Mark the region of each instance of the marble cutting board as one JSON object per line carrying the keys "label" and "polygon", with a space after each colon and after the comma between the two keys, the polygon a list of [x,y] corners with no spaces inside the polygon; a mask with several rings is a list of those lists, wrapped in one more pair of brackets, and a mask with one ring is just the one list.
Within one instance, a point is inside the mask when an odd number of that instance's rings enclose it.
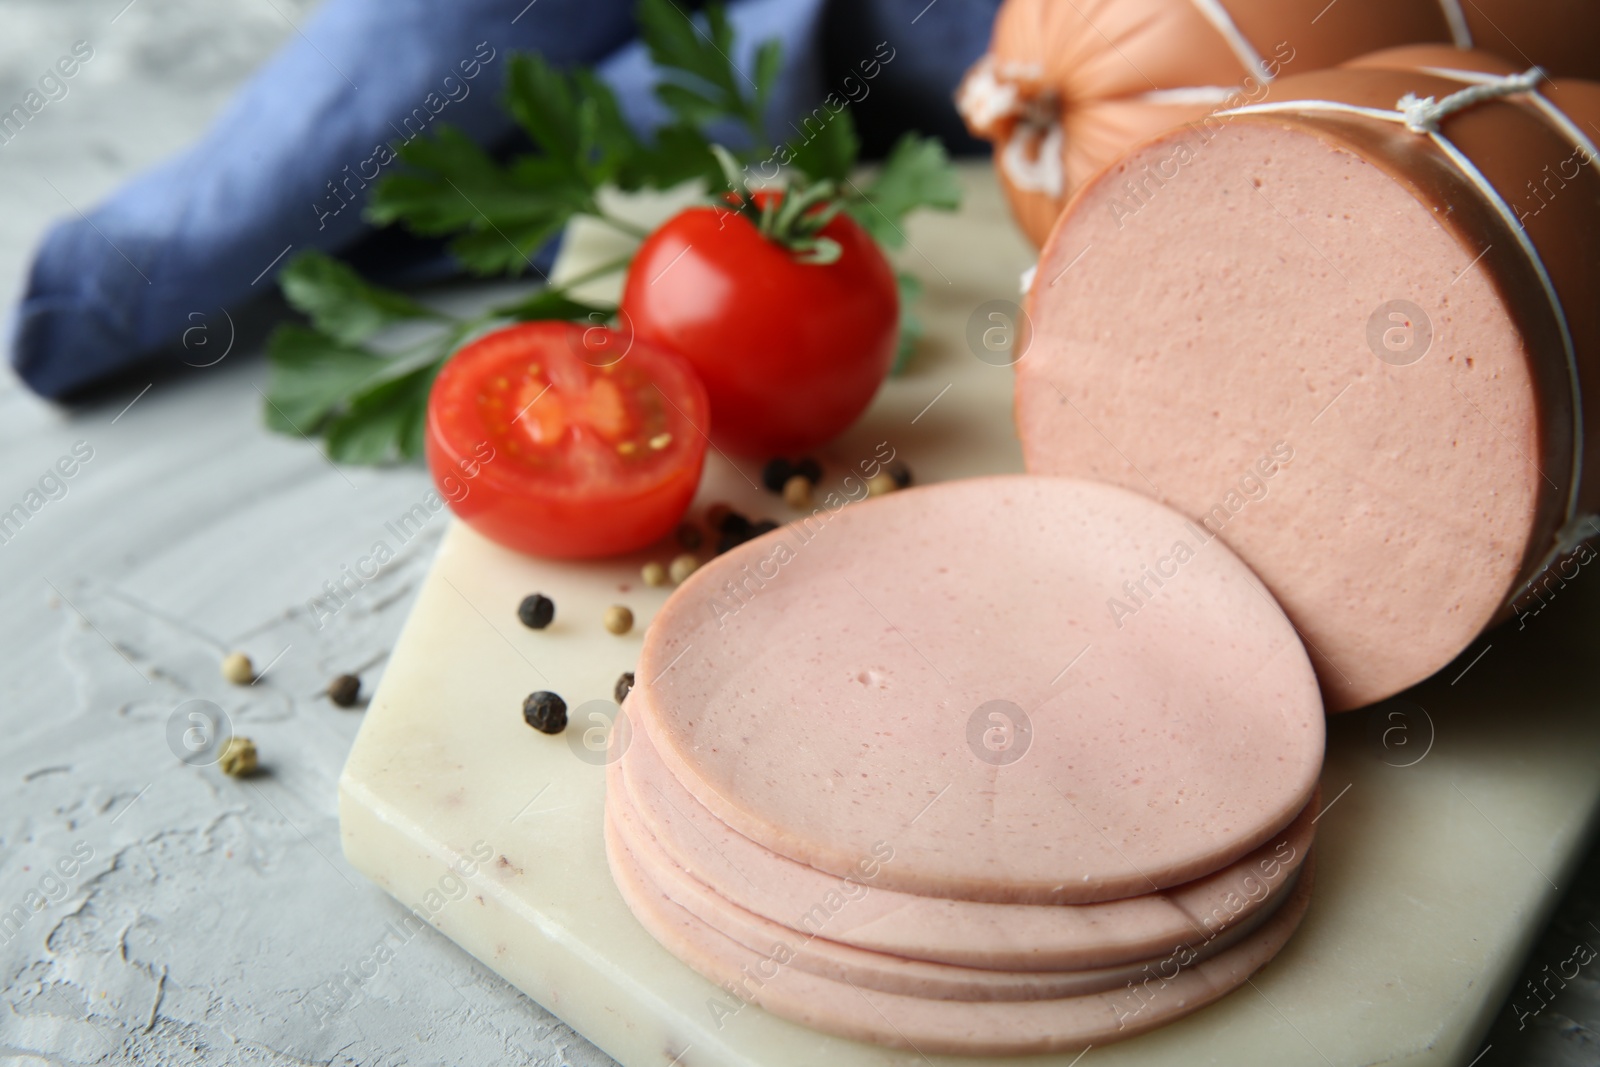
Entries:
{"label": "marble cutting board", "polygon": [[[634,665],[643,631],[670,591],[643,586],[638,566],[670,549],[606,563],[554,564],[516,556],[456,523],[447,535],[368,710],[340,782],[340,818],[345,856],[393,896],[628,1067],[956,1065],[981,1061],[881,1049],[817,1033],[748,1006],[729,1017],[726,995],[661,949],[636,923],[610,882],[601,839],[604,739],[615,678]],[[1085,1053],[1016,1059],[1015,1064],[1175,1065],[1466,1065],[1587,841],[1600,798],[1600,719],[1585,635],[1600,631],[1600,597],[1580,573],[1539,612],[1491,633],[1435,678],[1398,699],[1332,720],[1318,829],[1318,885],[1305,923],[1281,955],[1233,995],[1159,1031]],[[986,168],[964,168],[969,203],[959,215],[917,219],[901,262],[925,280],[928,336],[910,371],[890,381],[863,422],[823,454],[830,471],[843,472],[887,441],[924,482],[1022,469],[1010,417],[1011,369],[975,357],[967,337],[988,325],[986,301],[1017,302],[1016,278],[1032,257],[1011,226]],[[790,517],[780,500],[759,490],[756,467],[712,455],[698,506],[721,499],[755,516]],[[574,714],[566,734],[545,738],[521,722],[521,699],[536,688],[562,692]],[[618,252],[608,235],[581,229],[569,243],[558,272],[573,275]],[[540,634],[521,627],[514,608],[532,590],[556,601],[557,621]],[[639,620],[634,633],[616,638],[599,625],[608,604],[628,603]],[[644,220],[663,210],[658,203],[626,205]]]}

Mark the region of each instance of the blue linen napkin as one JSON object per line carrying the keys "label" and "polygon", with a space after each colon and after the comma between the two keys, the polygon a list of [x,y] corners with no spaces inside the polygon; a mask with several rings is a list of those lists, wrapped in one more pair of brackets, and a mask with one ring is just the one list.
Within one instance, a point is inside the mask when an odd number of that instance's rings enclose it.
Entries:
{"label": "blue linen napkin", "polygon": [[[66,218],[47,232],[10,325],[10,360],[23,381],[44,397],[63,398],[169,349],[196,318],[236,307],[271,288],[275,272],[295,250],[350,250],[372,234],[360,215],[372,177],[393,171],[378,148],[447,121],[484,146],[505,145],[517,132],[498,104],[508,51],[535,50],[557,65],[594,64],[616,92],[631,123],[649,132],[666,118],[652,91],[654,73],[633,26],[634,0],[459,0],[446,6],[424,0],[328,0],[276,56],[245,85],[207,133],[190,149],[132,180],[85,218]],[[785,61],[768,116],[777,138],[885,40],[895,60],[881,67],[874,93],[856,106],[870,150],[876,129],[914,128],[960,140],[950,95],[962,72],[984,48],[997,0],[870,0],[827,7],[825,0],[738,0],[728,6],[736,43],[734,62],[746,67],[760,42],[776,37],[783,42]],[[439,245],[387,231],[380,235],[382,257],[357,256],[365,265],[381,259],[391,276],[440,274]]]}

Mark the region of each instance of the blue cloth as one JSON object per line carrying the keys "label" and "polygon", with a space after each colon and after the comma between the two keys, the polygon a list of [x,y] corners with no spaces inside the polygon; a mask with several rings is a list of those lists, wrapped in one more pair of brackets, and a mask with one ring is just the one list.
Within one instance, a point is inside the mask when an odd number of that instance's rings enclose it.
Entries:
{"label": "blue cloth", "polygon": [[[357,262],[417,278],[439,264],[437,245],[387,231],[374,239],[361,214],[379,146],[447,121],[484,146],[506,145],[517,131],[498,104],[509,50],[535,50],[557,65],[596,64],[636,126],[647,132],[663,121],[648,57],[635,38],[631,0],[459,0],[446,6],[426,0],[327,0],[289,43],[246,84],[204,137],[189,150],[134,179],[86,217],[60,221],[44,238],[10,327],[10,357],[22,380],[44,397],[63,398],[171,348],[194,318],[239,306],[267,290],[290,250],[356,251]],[[940,0],[934,6],[890,0],[849,3],[830,16],[823,0],[745,0],[728,5],[736,37],[735,61],[747,68],[757,44],[776,36],[783,44],[785,61],[768,118],[775,138],[826,95],[832,79],[872,53],[867,37],[881,33],[897,54],[880,72],[879,99],[920,100],[924,116],[906,115],[904,126],[954,130],[949,96],[961,73],[983,49],[997,0]],[[842,43],[831,60],[825,53],[825,20]]]}

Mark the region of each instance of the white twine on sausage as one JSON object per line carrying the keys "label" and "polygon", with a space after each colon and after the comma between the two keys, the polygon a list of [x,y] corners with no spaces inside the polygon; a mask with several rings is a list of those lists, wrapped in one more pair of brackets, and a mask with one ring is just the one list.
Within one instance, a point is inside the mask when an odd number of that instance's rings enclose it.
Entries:
{"label": "white twine on sausage", "polygon": [[1451,33],[1454,45],[1460,48],[1473,48],[1473,41],[1460,0],[1440,0],[1440,5]]}
{"label": "white twine on sausage", "polygon": [[1197,10],[1217,31],[1224,39],[1246,70],[1257,74],[1270,82],[1273,76],[1267,72],[1260,54],[1246,38],[1220,0],[1192,0]]}
{"label": "white twine on sausage", "polygon": [[1555,542],[1534,573],[1535,578],[1595,534],[1596,516],[1579,514],[1579,497],[1584,451],[1584,412],[1578,361],[1565,310],[1544,262],[1515,212],[1485,176],[1440,130],[1440,122],[1451,114],[1484,101],[1518,95],[1528,95],[1542,116],[1595,159],[1595,144],[1536,89],[1545,76],[1541,68],[1534,67],[1522,73],[1503,76],[1430,67],[1423,72],[1470,83],[1470,87],[1437,100],[1408,93],[1390,110],[1327,100],[1289,100],[1246,105],[1217,113],[1223,117],[1254,113],[1323,111],[1352,114],[1405,125],[1408,130],[1428,137],[1467,178],[1504,219],[1510,231],[1539,280],[1557,321],[1567,366],[1572,407],[1574,447],[1571,484],[1563,524],[1554,537]]}

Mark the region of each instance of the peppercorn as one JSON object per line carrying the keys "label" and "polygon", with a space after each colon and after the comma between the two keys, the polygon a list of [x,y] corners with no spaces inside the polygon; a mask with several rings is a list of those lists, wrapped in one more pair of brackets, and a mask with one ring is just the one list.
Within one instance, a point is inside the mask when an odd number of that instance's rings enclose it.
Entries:
{"label": "peppercorn", "polygon": [[559,695],[548,691],[539,691],[531,694],[524,700],[523,715],[527,724],[545,734],[558,734],[567,726],[567,705]]}
{"label": "peppercorn", "polygon": [[541,594],[534,593],[524,598],[518,608],[518,616],[521,622],[529,628],[541,630],[547,627],[554,618],[555,606],[552,600]]}
{"label": "peppercorn", "polygon": [[822,478],[822,467],[816,459],[811,457],[806,457],[797,462],[792,468],[793,472],[804,476],[814,485],[820,482]]}
{"label": "peppercorn", "polygon": [[689,553],[684,553],[674,558],[669,565],[669,576],[674,584],[679,584],[686,580],[699,566],[698,558]]}
{"label": "peppercorn", "polygon": [[782,493],[784,501],[788,506],[797,510],[805,510],[812,507],[812,481],[802,474],[793,474],[784,485]]}
{"label": "peppercorn", "polygon": [[621,673],[615,684],[613,695],[616,703],[621,705],[635,684],[635,673],[630,671]]}
{"label": "peppercorn", "polygon": [[734,513],[730,505],[724,502],[716,502],[709,506],[705,514],[705,523],[712,531],[720,530],[723,522],[729,515]]}
{"label": "peppercorn", "polygon": [[258,768],[258,755],[255,745],[248,737],[232,736],[225,743],[218,760],[218,767],[226,774],[233,777],[247,777],[254,774]]}
{"label": "peppercorn", "polygon": [[772,520],[762,520],[757,522],[751,527],[750,536],[754,538],[777,529],[780,524]]}
{"label": "peppercorn", "polygon": [[764,466],[762,473],[762,483],[767,490],[774,493],[781,494],[787,481],[795,472],[794,466],[786,459],[779,457],[771,460]]}
{"label": "peppercorn", "polygon": [[681,547],[691,552],[698,550],[704,544],[704,536],[700,526],[690,522],[684,522],[677,527],[676,538]]}
{"label": "peppercorn", "polygon": [[904,462],[894,461],[887,465],[885,470],[894,482],[897,488],[902,489],[909,487],[913,480],[911,470]]}
{"label": "peppercorn", "polygon": [[747,535],[752,524],[749,518],[738,512],[730,510],[722,519],[716,529],[721,533],[726,534]]}
{"label": "peppercorn", "polygon": [[752,535],[749,529],[740,531],[723,533],[719,536],[716,547],[716,554],[720,555],[750,540]]}
{"label": "peppercorn", "polygon": [[604,617],[604,625],[607,630],[616,635],[626,634],[632,629],[634,621],[633,613],[626,606],[618,605],[612,605],[606,609]]}
{"label": "peppercorn", "polygon": [[248,685],[253,681],[254,677],[253,665],[249,657],[242,652],[234,651],[224,657],[220,666],[221,673],[225,680],[236,685]]}
{"label": "peppercorn", "polygon": [[652,561],[643,565],[641,572],[642,578],[646,585],[656,587],[665,585],[668,580],[668,574],[664,565],[656,561]]}
{"label": "peppercorn", "polygon": [[361,685],[359,677],[349,674],[339,676],[332,681],[327,688],[327,694],[330,700],[336,705],[343,708],[348,708],[354,706],[359,698]]}
{"label": "peppercorn", "polygon": [[895,491],[898,487],[893,477],[886,473],[882,472],[867,480],[867,488],[870,496],[881,496]]}

